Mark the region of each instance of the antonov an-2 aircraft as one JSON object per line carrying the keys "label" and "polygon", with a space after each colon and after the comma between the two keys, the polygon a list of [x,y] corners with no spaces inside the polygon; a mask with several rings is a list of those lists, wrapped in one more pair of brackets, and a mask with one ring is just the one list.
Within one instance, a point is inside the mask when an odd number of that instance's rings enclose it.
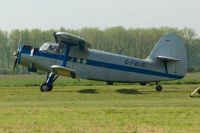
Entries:
{"label": "antonov an-2 aircraft", "polygon": [[47,72],[47,77],[45,82],[41,84],[40,89],[43,92],[50,92],[53,88],[53,82],[60,76],[65,76],[74,78],[79,79],[79,78],[84,79],[104,81],[109,85],[113,85],[113,82],[134,83],[139,83],[142,85],[146,85],[147,83],[154,82],[156,83],[156,91],[162,91],[162,86],[158,84],[160,81],[164,81],[180,79],[184,77],[187,71],[187,50],[185,45],[180,37],[174,33],[170,33],[163,36],[158,42],[150,54],[146,59],[139,59],[127,56],[91,49],[90,50],[91,45],[87,41],[80,37],[73,35],[69,33],[61,32],[54,33],[56,43],[45,43],[39,48],[34,48],[31,46],[24,45],[22,46],[18,46],[18,48],[14,54],[15,59],[14,72],[17,63],[28,67],[29,72],[35,72],[39,69]]}

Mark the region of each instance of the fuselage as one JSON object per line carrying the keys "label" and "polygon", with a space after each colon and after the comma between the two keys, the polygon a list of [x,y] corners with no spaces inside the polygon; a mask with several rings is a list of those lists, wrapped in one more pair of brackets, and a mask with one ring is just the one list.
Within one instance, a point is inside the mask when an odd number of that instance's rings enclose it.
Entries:
{"label": "fuselage", "polygon": [[[165,68],[162,62],[158,61],[153,61],[145,59],[139,59],[127,56],[92,49],[88,49],[87,54],[81,52],[75,48],[72,47],[67,54],[51,53],[43,51],[30,49],[31,48],[24,48],[20,48],[19,57],[18,63],[29,67],[33,69],[39,69],[47,72],[51,72],[51,66],[56,65],[60,65],[68,68],[74,70],[78,74],[81,79],[85,79],[105,81],[118,82],[153,82],[180,79],[184,77],[176,74],[175,69],[170,69],[166,74]],[[168,67],[173,67],[172,65]]]}

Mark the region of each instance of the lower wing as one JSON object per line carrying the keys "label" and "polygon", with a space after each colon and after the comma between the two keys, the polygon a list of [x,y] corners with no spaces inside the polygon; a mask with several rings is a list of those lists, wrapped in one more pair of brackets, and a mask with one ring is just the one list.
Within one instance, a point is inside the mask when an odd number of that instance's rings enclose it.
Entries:
{"label": "lower wing", "polygon": [[79,80],[80,80],[79,77],[74,70],[70,69],[69,68],[57,65],[52,65],[54,66],[51,66],[52,71],[56,74],[61,76],[65,76],[75,78]]}

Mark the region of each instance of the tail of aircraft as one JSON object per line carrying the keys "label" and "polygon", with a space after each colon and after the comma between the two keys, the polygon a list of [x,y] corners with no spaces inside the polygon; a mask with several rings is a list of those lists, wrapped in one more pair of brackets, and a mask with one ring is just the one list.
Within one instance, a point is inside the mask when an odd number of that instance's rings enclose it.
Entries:
{"label": "tail of aircraft", "polygon": [[161,38],[156,45],[147,59],[147,60],[158,63],[162,63],[163,64],[165,68],[165,72],[171,74],[179,75],[184,77],[187,71],[187,65],[188,65],[187,61],[188,59],[187,54],[187,50],[186,46],[183,41],[179,36],[174,33],[170,33],[168,34],[167,34],[162,37]]}

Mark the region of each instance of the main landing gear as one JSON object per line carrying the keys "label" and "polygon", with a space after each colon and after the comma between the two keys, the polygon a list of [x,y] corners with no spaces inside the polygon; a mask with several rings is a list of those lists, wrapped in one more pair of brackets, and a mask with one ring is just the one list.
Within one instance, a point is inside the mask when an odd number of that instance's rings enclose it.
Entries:
{"label": "main landing gear", "polygon": [[46,81],[40,85],[40,88],[41,92],[49,92],[53,89],[53,85],[52,85],[54,81],[58,78],[58,75],[56,75],[52,72],[50,73],[48,73],[47,76]]}
{"label": "main landing gear", "polygon": [[162,86],[160,84],[156,83],[156,91],[158,92],[162,91]]}
{"label": "main landing gear", "polygon": [[[162,87],[159,83],[158,85],[158,82],[156,82],[156,87],[155,88],[157,92],[158,92],[162,91]],[[155,84],[152,84],[152,82],[147,83],[149,82],[140,82],[140,85],[145,86],[146,84],[150,84],[148,85],[153,86]]]}

